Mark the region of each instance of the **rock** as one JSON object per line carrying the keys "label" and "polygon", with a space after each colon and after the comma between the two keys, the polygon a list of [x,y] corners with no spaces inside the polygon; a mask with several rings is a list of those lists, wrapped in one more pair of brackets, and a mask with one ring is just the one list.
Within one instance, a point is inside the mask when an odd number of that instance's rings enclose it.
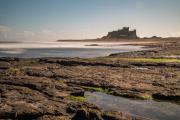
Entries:
{"label": "rock", "polygon": [[82,90],[76,90],[71,93],[71,95],[76,96],[80,96],[84,97],[84,90],[80,89]]}
{"label": "rock", "polygon": [[68,117],[70,116],[65,116],[61,115],[63,116],[57,116],[49,115],[45,115],[36,119],[39,120],[72,120]]}
{"label": "rock", "polygon": [[25,69],[26,74],[28,74],[30,76],[45,77],[52,77],[53,75],[54,74],[50,71],[46,69],[40,68],[27,68],[29,69]]}
{"label": "rock", "polygon": [[89,110],[83,108],[79,110],[78,110],[75,115],[72,119],[73,120],[103,120],[102,116],[101,118],[101,113],[97,111],[91,110],[93,111]]}
{"label": "rock", "polygon": [[102,116],[104,120],[149,120],[151,119],[147,119],[142,117],[132,116],[128,114],[125,114],[121,112],[110,111],[108,112],[104,112]]}
{"label": "rock", "polygon": [[84,45],[87,46],[101,46],[98,44],[91,44],[89,45]]}
{"label": "rock", "polygon": [[164,100],[175,101],[180,102],[180,95],[171,95],[160,93],[156,93],[151,96],[155,99],[162,100]]}
{"label": "rock", "polygon": [[[179,103],[180,99],[179,75],[180,67],[179,62],[166,63],[162,61],[158,62],[140,62],[127,60],[130,58],[149,58],[151,59],[158,58],[162,56],[173,55],[179,55],[179,46],[180,42],[167,42],[152,44],[147,46],[156,48],[155,50],[141,51],[122,53],[106,57],[98,58],[55,58],[44,58],[30,59],[32,58],[25,59],[17,58],[19,59],[11,58],[0,58],[0,119],[9,119],[50,120],[54,120],[58,119],[63,120],[69,120],[73,118],[74,120],[81,119],[90,120],[94,119],[101,120],[140,120],[145,118],[134,117],[120,112],[104,112],[96,106],[87,103],[70,100],[70,95],[79,96],[84,96],[84,90],[79,87],[85,87],[110,88],[111,95],[117,95],[139,99],[144,98],[151,98],[161,100],[166,100]],[[147,68],[146,70],[142,69],[133,69],[138,67]]]}

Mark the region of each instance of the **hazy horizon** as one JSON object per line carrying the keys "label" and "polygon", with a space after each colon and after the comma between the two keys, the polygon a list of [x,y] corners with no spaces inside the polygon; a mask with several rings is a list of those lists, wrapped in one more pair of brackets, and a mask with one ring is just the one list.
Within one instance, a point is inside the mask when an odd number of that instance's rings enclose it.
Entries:
{"label": "hazy horizon", "polygon": [[130,29],[137,29],[137,35],[141,37],[150,37],[155,35],[162,37],[180,37],[180,13],[179,15],[180,7],[180,0],[12,0],[0,0],[0,41],[24,41],[22,42],[31,41],[54,41],[60,39],[92,39],[99,38],[105,35],[110,31],[120,29],[123,27],[130,27]]}

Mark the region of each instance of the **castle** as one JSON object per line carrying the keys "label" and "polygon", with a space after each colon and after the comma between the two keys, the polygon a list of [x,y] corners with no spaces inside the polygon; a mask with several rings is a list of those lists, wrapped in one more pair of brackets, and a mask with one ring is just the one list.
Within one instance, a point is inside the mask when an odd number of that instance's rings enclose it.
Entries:
{"label": "castle", "polygon": [[137,39],[138,37],[136,34],[136,30],[131,31],[130,32],[129,27],[123,27],[123,29],[120,29],[116,31],[108,32],[108,35],[103,37],[102,39],[116,39],[120,38],[125,39]]}

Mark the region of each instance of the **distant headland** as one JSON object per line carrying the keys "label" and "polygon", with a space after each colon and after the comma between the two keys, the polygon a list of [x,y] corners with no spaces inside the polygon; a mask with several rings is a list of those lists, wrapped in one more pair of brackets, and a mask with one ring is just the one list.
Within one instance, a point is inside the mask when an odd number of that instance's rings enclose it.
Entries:
{"label": "distant headland", "polygon": [[[152,39],[162,39],[162,37],[156,36],[155,35],[151,37],[146,37],[140,38],[137,34],[136,29],[130,30],[130,28],[128,27],[124,27],[121,29],[116,30],[111,32],[110,33],[109,31],[107,35],[100,38],[94,39],[86,39],[76,40],[72,39],[68,40],[70,39],[66,40],[58,40],[56,41],[61,42],[65,41],[63,42],[67,42],[70,41],[68,42],[75,41],[119,41],[139,39],[139,40]],[[179,38],[177,37],[168,37],[171,38]]]}
{"label": "distant headland", "polygon": [[[110,32],[109,31],[107,35],[100,38],[94,39],[90,39],[76,40],[77,41],[85,41],[83,40],[90,41],[105,40],[114,39],[138,39],[139,38],[136,33],[136,29],[135,29],[131,31],[130,31],[129,27],[124,27],[121,29],[119,29],[115,31]],[[70,40],[56,40],[59,41],[76,41],[72,39]]]}

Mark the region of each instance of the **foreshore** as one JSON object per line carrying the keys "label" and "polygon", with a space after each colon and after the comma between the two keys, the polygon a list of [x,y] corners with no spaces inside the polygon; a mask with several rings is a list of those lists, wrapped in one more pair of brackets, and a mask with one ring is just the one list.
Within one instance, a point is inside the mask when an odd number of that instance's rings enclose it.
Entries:
{"label": "foreshore", "polygon": [[105,57],[89,58],[29,58],[25,59],[21,58],[0,58],[0,118],[5,119],[24,119],[32,120],[30,119],[45,120],[91,120],[134,120],[132,119],[142,120],[147,118],[135,116],[121,112],[111,111],[104,111],[92,104],[87,102],[84,96],[84,91],[89,91],[104,92],[104,93],[133,99],[144,100],[151,99],[172,102],[178,105],[180,104],[180,38],[170,38],[164,39],[140,39],[135,42],[129,39],[128,44],[135,45],[142,45],[148,48],[152,48],[149,50],[120,53],[115,53]]}

